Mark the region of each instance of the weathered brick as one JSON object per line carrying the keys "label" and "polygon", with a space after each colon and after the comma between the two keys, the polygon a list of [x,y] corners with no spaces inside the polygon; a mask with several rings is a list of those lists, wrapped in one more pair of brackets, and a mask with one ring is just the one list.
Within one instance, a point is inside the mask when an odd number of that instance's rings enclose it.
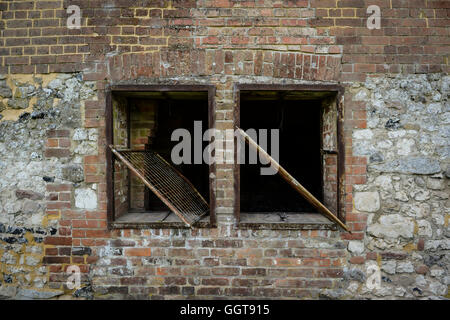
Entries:
{"label": "weathered brick", "polygon": [[126,249],[125,250],[125,255],[130,256],[151,256],[151,249],[149,248],[128,248]]}

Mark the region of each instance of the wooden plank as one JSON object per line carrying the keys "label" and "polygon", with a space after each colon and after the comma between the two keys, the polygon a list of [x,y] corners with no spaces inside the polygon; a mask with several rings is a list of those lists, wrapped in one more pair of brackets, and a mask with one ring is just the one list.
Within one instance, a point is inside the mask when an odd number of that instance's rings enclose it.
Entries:
{"label": "wooden plank", "polygon": [[[144,211],[142,212],[131,212],[127,213],[120,217],[115,221],[110,223],[110,227],[113,229],[117,228],[122,229],[142,229],[155,228],[162,229],[160,228],[181,229],[188,229],[189,227],[183,222],[179,220],[177,215],[168,211],[160,212],[148,212]],[[204,216],[192,225],[198,228],[210,228],[214,227],[210,224],[208,217]],[[168,217],[167,216],[168,213],[170,213]]]}
{"label": "wooden plank", "polygon": [[337,201],[337,214],[339,219],[345,221],[345,200],[346,196],[345,185],[345,145],[344,122],[344,95],[341,89],[338,95],[336,103],[337,105],[337,145],[338,150],[337,151],[338,160],[337,163],[337,194],[338,192]]}
{"label": "wooden plank", "polygon": [[[113,222],[115,218],[115,212],[114,179],[114,161],[112,151],[107,147],[105,151],[106,159],[106,177],[107,191],[106,189],[107,197],[107,215],[108,227],[110,226],[109,223]],[[107,146],[108,145],[113,143],[113,116],[112,95],[111,90],[108,89],[106,92],[106,99],[105,122],[106,131],[105,134]]]}
{"label": "wooden plank", "polygon": [[[212,226],[217,226],[216,207],[216,202],[215,185],[217,173],[217,169],[215,161],[209,164],[209,197],[210,217],[210,221]],[[216,91],[215,86],[208,87],[208,127],[211,129],[215,128],[216,115],[215,100],[215,95]]]}
{"label": "wooden plank", "polygon": [[[238,156],[238,147],[240,142],[235,134],[233,139],[235,148],[234,149],[234,163],[233,168],[234,176],[234,215],[236,219],[236,223],[239,224],[240,220],[240,168]],[[239,86],[236,83],[234,87],[235,95],[235,104],[233,110],[234,126],[235,128],[240,127],[240,110],[241,106]]]}
{"label": "wooden plank", "polygon": [[320,214],[314,213],[283,213],[287,216],[285,220],[281,220],[280,216],[275,212],[259,213],[251,212],[253,213],[241,212],[240,217],[239,228],[246,229],[269,230],[337,230],[337,225],[326,217]]}
{"label": "wooden plank", "polygon": [[236,128],[240,134],[249,145],[261,154],[264,158],[270,162],[272,166],[278,170],[278,174],[285,180],[299,193],[312,205],[321,213],[340,226],[345,230],[351,233],[348,227],[341,221],[327,208],[305,188],[293,177],[275,160],[263,149],[248,135],[241,129],[238,127]]}

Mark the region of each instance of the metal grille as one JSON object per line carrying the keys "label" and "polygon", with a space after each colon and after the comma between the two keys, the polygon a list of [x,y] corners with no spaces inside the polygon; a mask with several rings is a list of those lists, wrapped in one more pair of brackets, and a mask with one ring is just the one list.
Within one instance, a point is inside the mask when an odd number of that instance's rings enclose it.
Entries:
{"label": "metal grille", "polygon": [[190,182],[179,172],[156,152],[149,150],[118,150],[111,146],[110,147],[113,153],[131,170],[137,175],[148,188],[190,227],[209,211],[209,205],[201,195]]}

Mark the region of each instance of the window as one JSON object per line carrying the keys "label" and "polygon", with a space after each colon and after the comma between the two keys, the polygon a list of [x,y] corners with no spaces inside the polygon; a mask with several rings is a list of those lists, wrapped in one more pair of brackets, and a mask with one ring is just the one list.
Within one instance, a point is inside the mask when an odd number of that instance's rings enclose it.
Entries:
{"label": "window", "polygon": [[[341,95],[339,87],[330,85],[311,86],[295,85],[250,85],[242,84],[237,86],[237,101],[235,115],[235,125],[248,133],[259,133],[259,129],[278,130],[279,134],[278,161],[281,166],[339,219],[343,220],[341,201],[343,186],[343,165],[344,153],[342,133],[342,117],[341,106],[338,102]],[[245,161],[235,165],[236,194],[235,215],[241,228],[302,228],[311,229],[334,228],[335,224],[325,217],[307,200],[279,174],[271,175],[261,175],[261,167],[269,166],[260,163],[250,164],[249,155],[251,147],[247,144],[245,152]],[[270,155],[273,147],[270,143],[271,137],[268,133],[266,150]],[[254,140],[261,137],[253,135]],[[236,164],[238,155],[235,153]]]}
{"label": "window", "polygon": [[[181,228],[194,225],[198,227],[215,225],[215,221],[213,189],[210,180],[210,174],[215,172],[215,167],[204,162],[194,164],[194,160],[175,164],[172,160],[172,149],[179,141],[172,141],[172,133],[177,129],[183,129],[194,138],[195,133],[194,124],[200,125],[205,130],[214,126],[214,115],[213,108],[214,86],[161,86],[150,85],[146,86],[113,86],[107,96],[107,139],[108,145],[106,151],[107,158],[108,216],[109,227],[135,228],[156,227],[160,228],[169,227]],[[209,141],[204,141],[201,147],[205,148]],[[190,147],[196,147],[194,141]]]}

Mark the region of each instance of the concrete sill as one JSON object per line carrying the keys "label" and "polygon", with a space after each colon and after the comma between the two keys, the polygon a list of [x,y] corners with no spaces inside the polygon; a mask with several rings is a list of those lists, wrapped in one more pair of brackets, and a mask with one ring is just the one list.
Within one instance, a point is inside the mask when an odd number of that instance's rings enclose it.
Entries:
{"label": "concrete sill", "polygon": [[[286,213],[287,218],[286,221],[282,221],[277,213],[240,213],[240,222],[236,225],[240,229],[249,229],[260,230],[264,229],[271,230],[337,230],[337,226],[325,217],[317,213]],[[174,213],[170,213],[167,217],[168,212],[153,212],[133,211],[122,215],[113,222],[109,222],[108,227],[111,229],[190,229]],[[210,222],[210,216],[205,216],[200,220],[192,228],[216,228]]]}
{"label": "concrete sill", "polygon": [[254,229],[259,230],[263,229],[274,230],[337,230],[337,225],[319,213],[286,213],[286,220],[282,221],[278,213],[248,213],[240,212],[240,220],[238,224],[238,228],[243,229]]}
{"label": "concrete sill", "polygon": [[[109,223],[108,225],[110,229],[190,229],[187,225],[179,219],[177,215],[172,212],[152,212],[134,211],[132,212],[128,212],[118,218],[114,221]],[[193,225],[193,228],[211,228],[215,227],[210,223],[210,216],[207,215]]]}

